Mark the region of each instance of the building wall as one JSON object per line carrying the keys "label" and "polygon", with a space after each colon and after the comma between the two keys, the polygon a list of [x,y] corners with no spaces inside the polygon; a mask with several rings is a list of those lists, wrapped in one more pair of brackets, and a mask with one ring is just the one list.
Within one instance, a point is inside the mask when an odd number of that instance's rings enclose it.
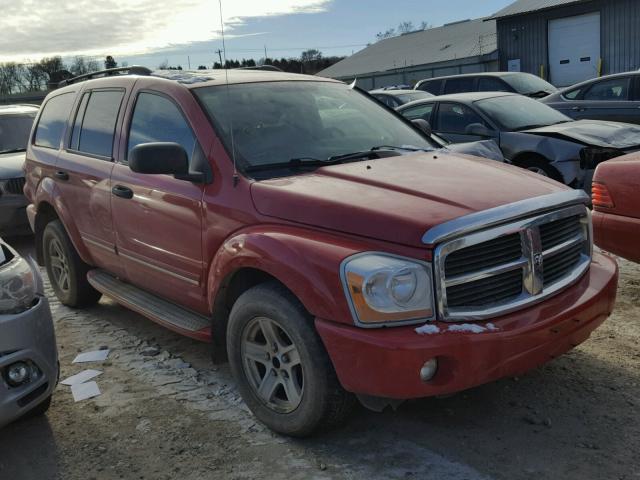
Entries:
{"label": "building wall", "polygon": [[[498,71],[498,58],[497,52],[488,55],[473,57],[446,62],[417,66],[394,70],[393,72],[381,72],[366,74],[357,77],[357,85],[361,88],[367,90],[393,85],[402,84],[414,85],[420,80],[428,78],[465,73],[474,73],[492,71]],[[352,77],[339,79],[351,84],[354,79]]]}
{"label": "building wall", "polygon": [[541,12],[521,15],[511,18],[497,20],[499,63],[501,70],[507,70],[508,59],[521,59],[521,71],[540,75],[542,65],[544,78],[548,78],[549,67],[548,56],[548,20],[594,12],[600,12],[601,22],[602,75],[640,69],[640,8],[637,0],[595,0],[581,4],[555,8]]}

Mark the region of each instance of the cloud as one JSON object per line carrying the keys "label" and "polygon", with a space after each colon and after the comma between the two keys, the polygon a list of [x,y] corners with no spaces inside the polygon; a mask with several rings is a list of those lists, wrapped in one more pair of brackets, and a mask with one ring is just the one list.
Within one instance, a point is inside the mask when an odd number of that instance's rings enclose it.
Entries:
{"label": "cloud", "polygon": [[[0,18],[0,61],[32,59],[55,55],[129,55],[146,53],[158,49],[220,38],[220,14],[217,0],[172,0],[167,2],[155,0],[75,0],[17,0],[10,9],[5,7]],[[224,0],[223,5],[225,32],[233,35],[234,29],[245,24],[248,18],[301,13],[315,13],[324,11],[332,0]]]}

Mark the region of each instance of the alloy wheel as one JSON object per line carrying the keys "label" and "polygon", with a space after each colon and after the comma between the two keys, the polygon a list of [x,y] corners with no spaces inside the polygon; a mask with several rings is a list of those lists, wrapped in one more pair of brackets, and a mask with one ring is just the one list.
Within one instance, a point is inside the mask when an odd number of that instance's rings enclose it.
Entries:
{"label": "alloy wheel", "polygon": [[61,244],[57,238],[52,238],[48,245],[49,254],[49,258],[53,280],[59,289],[66,293],[70,288],[70,282],[69,263]]}
{"label": "alloy wheel", "polygon": [[245,374],[249,384],[255,395],[269,408],[279,413],[289,413],[295,410],[300,404],[304,391],[303,369],[298,349],[282,326],[274,320],[266,317],[256,317],[247,324],[243,332],[241,348],[242,362]]}

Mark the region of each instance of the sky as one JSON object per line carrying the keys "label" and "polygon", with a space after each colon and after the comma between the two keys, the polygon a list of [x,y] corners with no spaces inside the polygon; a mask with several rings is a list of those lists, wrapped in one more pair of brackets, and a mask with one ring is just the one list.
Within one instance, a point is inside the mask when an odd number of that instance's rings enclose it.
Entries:
{"label": "sky", "polygon": [[375,40],[376,33],[398,25],[401,21],[411,21],[417,26],[423,21],[434,27],[445,23],[490,15],[512,2],[508,0],[341,0],[222,0],[222,18],[218,0],[66,0],[13,0],[11,8],[4,8],[0,21],[0,61],[36,61],[45,56],[61,55],[65,58],[81,55],[101,60],[107,55],[115,56],[116,61],[156,68],[165,61],[170,65],[195,68],[199,65],[210,65],[219,58],[215,50],[222,49],[220,18],[224,19],[226,54],[228,59],[259,58],[265,57],[265,48],[269,57],[298,57],[305,49],[316,48],[326,56],[352,54]]}

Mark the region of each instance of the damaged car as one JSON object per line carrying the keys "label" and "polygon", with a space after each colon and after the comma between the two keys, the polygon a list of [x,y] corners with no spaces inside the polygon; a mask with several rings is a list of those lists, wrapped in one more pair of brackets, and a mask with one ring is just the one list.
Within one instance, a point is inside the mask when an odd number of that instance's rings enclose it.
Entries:
{"label": "damaged car", "polygon": [[0,235],[12,235],[31,234],[26,212],[27,200],[23,193],[25,181],[23,169],[26,147],[33,122],[38,110],[38,106],[28,105],[11,105],[9,106],[0,106]]}
{"label": "damaged car", "polygon": [[499,146],[505,158],[516,165],[577,188],[589,188],[593,171],[599,162],[640,149],[640,126],[614,122],[585,120],[575,121],[561,113],[533,99],[519,95],[501,92],[486,92],[447,95],[409,103],[396,109],[409,120],[421,119],[429,123],[435,133],[454,143],[493,139]]}

